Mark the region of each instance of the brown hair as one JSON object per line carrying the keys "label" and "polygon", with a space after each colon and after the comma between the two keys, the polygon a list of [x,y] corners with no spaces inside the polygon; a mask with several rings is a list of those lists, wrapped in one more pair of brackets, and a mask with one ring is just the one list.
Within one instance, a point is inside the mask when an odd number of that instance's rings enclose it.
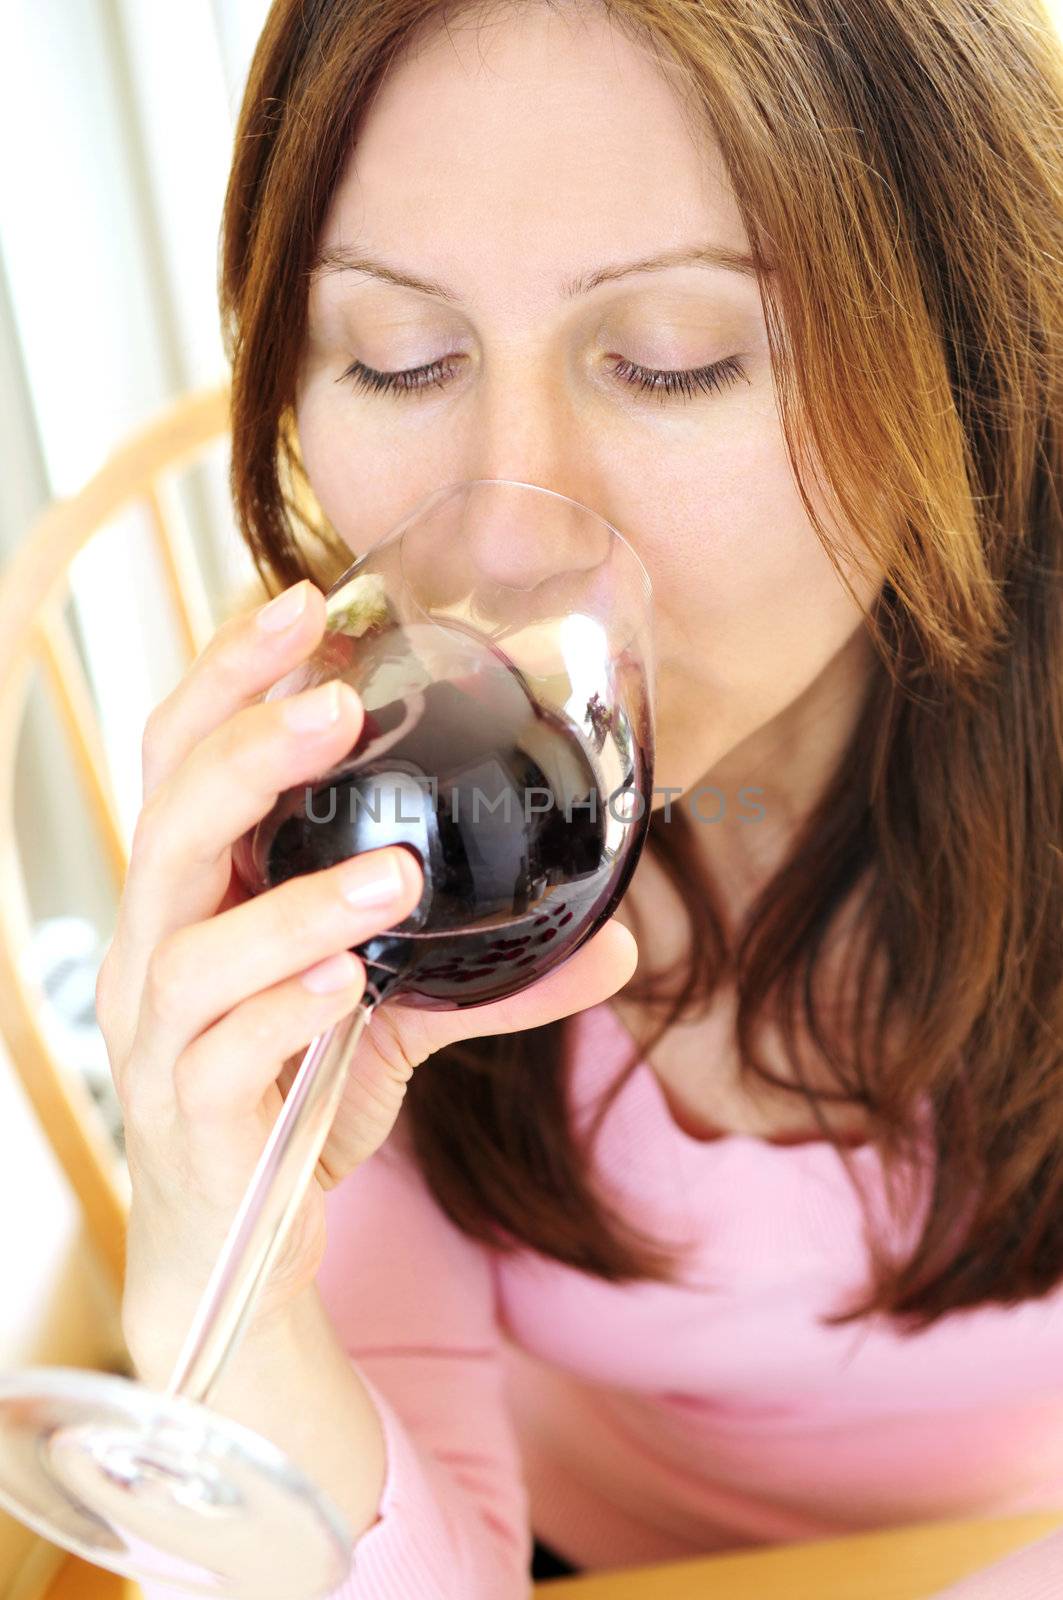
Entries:
{"label": "brown hair", "polygon": [[[1063,1278],[1063,516],[1063,171],[1063,51],[1044,6],[1028,0],[988,9],[953,0],[761,0],[753,26],[745,0],[601,0],[611,18],[679,71],[692,108],[718,139],[756,259],[775,264],[760,280],[784,432],[807,511],[828,552],[833,546],[806,484],[818,470],[886,579],[868,620],[878,651],[866,707],[830,786],[736,934],[728,933],[714,884],[696,867],[689,822],[655,813],[647,844],[681,895],[690,921],[689,958],[664,986],[627,991],[664,1014],[659,1035],[733,978],[742,1068],[780,1083],[756,1055],[756,1028],[771,1012],[787,1031],[800,1093],[829,1138],[819,1102],[829,1096],[861,1105],[889,1173],[910,1145],[913,1106],[930,1104],[936,1162],[929,1214],[908,1259],[892,1260],[871,1240],[875,1279],[865,1300],[831,1322],[882,1310],[917,1329],[952,1309],[1045,1295]],[[377,85],[416,32],[454,15],[455,7],[407,0],[275,0],[258,45],[242,107],[225,209],[221,301],[233,371],[233,496],[245,538],[270,589],[309,574],[323,584],[350,560],[310,505],[291,422],[311,264],[328,206]],[[674,1258],[608,1207],[566,1118],[564,1023],[450,1046],[440,1067],[415,1074],[406,1097],[417,1157],[437,1202],[463,1231],[503,1251],[521,1244],[608,1281],[671,1277]],[[814,978],[840,908],[860,891],[860,935],[851,952],[854,1005],[843,1048],[827,1026]],[[797,1044],[799,1018],[837,1090],[808,1088]]]}

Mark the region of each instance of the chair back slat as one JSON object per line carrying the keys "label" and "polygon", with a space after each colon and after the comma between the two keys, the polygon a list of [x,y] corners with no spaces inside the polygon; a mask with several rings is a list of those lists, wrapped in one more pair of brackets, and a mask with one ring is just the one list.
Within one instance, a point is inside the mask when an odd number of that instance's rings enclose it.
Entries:
{"label": "chair back slat", "polygon": [[32,927],[16,822],[15,778],[21,732],[36,671],[42,668],[59,714],[59,726],[77,766],[116,887],[125,880],[126,849],[92,692],[63,612],[73,563],[80,550],[127,508],[146,501],[185,643],[197,653],[210,630],[191,555],[167,509],[161,483],[204,458],[228,431],[228,394],[220,388],[186,396],[124,443],[75,496],[48,505],[0,573],[0,1037],[43,1130],[81,1206],[90,1238],[120,1294],[124,1270],[129,1174],[86,1080],[57,1054],[46,1019],[47,998],[26,970],[24,955]]}
{"label": "chair back slat", "polygon": [[[143,1591],[135,1582],[87,1562],[76,1556],[60,1556],[54,1567],[51,1578],[46,1587],[36,1589],[32,1595],[32,1600],[143,1600]],[[10,1600],[23,1600],[22,1596],[15,1594]],[[31,1600],[31,1594],[27,1591],[24,1600]]]}
{"label": "chair back slat", "polygon": [[67,733],[77,769],[101,840],[108,865],[116,890],[121,892],[128,865],[128,852],[109,775],[94,704],[70,631],[57,605],[48,604],[37,619],[39,654],[51,686],[53,699]]}
{"label": "chair back slat", "polygon": [[187,661],[191,662],[201,651],[214,630],[209,607],[199,572],[183,526],[164,505],[160,484],[156,482],[145,494],[144,499],[167,585],[181,633]]}

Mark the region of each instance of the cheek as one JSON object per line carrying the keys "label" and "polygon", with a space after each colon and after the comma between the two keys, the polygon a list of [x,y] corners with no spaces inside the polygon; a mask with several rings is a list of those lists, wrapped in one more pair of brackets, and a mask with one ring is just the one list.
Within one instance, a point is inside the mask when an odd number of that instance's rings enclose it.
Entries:
{"label": "cheek", "polygon": [[676,447],[646,460],[639,516],[644,527],[655,530],[649,555],[658,591],[682,597],[681,611],[723,631],[767,629],[782,615],[811,602],[830,605],[840,583],[813,529],[793,477],[780,424],[773,407],[752,398],[747,405],[722,411],[719,425],[704,422]]}
{"label": "cheek", "polygon": [[[846,592],[811,524],[792,474],[779,421],[750,409],[726,420],[715,435],[704,426],[682,448],[648,461],[631,524],[655,530],[643,547],[655,586],[658,660],[658,712],[665,743],[669,730],[699,772],[799,698],[860,624],[860,605]],[[860,601],[869,606],[881,578],[861,579],[851,566],[846,568]]]}
{"label": "cheek", "polygon": [[412,446],[409,428],[372,424],[370,407],[360,407],[355,420],[349,397],[331,376],[311,379],[301,389],[296,407],[296,421],[301,455],[314,495],[328,520],[356,557],[392,528],[417,502],[454,476],[439,453],[439,443],[427,433]]}

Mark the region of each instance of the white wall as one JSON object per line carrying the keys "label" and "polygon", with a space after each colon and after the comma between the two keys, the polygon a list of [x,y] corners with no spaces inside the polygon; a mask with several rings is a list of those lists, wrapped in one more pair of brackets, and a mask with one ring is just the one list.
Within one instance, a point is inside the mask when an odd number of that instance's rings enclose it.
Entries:
{"label": "white wall", "polygon": [[[5,84],[0,106],[0,422],[0,558],[18,542],[43,501],[75,492],[127,434],[182,392],[223,381],[225,372],[216,301],[218,233],[235,116],[251,52],[267,10],[267,0],[25,0],[0,10]],[[104,733],[128,836],[139,808],[139,739],[145,716],[182,670],[176,632],[157,622],[165,610],[141,519],[127,518],[74,571],[78,629],[104,715]],[[180,502],[216,597],[245,560],[228,509],[223,456],[182,489]],[[100,916],[98,875],[86,872],[84,845],[68,836],[53,852],[31,851],[32,903],[42,916],[74,900]],[[37,793],[20,807],[27,819],[46,818],[38,752],[27,750],[22,784]],[[47,751],[51,733],[42,728],[34,740]]]}

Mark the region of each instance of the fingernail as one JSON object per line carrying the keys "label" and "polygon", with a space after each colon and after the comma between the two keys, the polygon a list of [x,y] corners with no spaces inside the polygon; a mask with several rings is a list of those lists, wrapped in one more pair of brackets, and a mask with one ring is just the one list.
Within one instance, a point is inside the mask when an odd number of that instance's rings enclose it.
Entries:
{"label": "fingernail", "polygon": [[283,703],[281,714],[287,726],[297,732],[323,731],[338,721],[341,712],[340,685],[339,680],[332,680],[306,693],[292,697]]}
{"label": "fingernail", "polygon": [[402,895],[406,886],[396,851],[372,852],[356,858],[341,880],[341,893],[350,905],[358,909],[386,904]]}
{"label": "fingernail", "polygon": [[354,981],[357,970],[355,959],[349,952],[343,951],[325,959],[303,972],[300,979],[302,985],[311,992],[317,994],[326,994],[335,992],[347,986]]}
{"label": "fingernail", "polygon": [[259,628],[270,633],[279,632],[293,625],[305,609],[308,596],[308,582],[304,579],[276,597],[258,611],[256,621]]}

